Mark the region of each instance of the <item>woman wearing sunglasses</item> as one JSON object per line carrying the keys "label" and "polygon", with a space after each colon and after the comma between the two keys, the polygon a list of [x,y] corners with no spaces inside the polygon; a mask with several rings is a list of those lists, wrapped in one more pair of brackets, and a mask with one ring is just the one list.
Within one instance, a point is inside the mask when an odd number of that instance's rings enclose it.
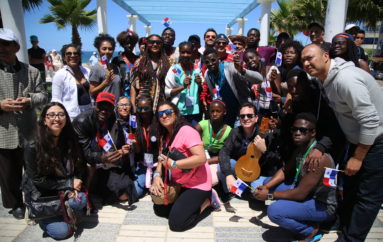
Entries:
{"label": "woman wearing sunglasses", "polygon": [[81,66],[81,52],[79,48],[73,44],[63,45],[61,52],[64,57],[64,66],[54,76],[52,83],[52,102],[59,102],[64,105],[68,112],[71,120],[73,120],[78,114],[91,108],[91,99],[89,93],[89,75],[90,71],[88,68]]}
{"label": "woman wearing sunglasses", "polygon": [[151,180],[153,172],[153,168],[157,161],[158,155],[158,122],[153,113],[152,106],[152,100],[147,97],[141,97],[137,102],[136,112],[137,118],[137,128],[135,133],[136,143],[134,146],[135,152],[135,160],[138,162],[135,174],[136,178],[135,182],[136,186],[137,193],[140,193],[140,191],[144,191],[151,186]]}
{"label": "woman wearing sunglasses", "polygon": [[[180,194],[173,204],[165,205],[154,205],[155,213],[159,216],[168,217],[169,228],[173,231],[184,231],[193,227],[203,218],[208,215],[211,210],[207,208],[211,205],[211,174],[209,166],[207,162],[202,142],[199,133],[193,128],[185,124],[176,105],[170,102],[165,102],[158,105],[157,116],[159,122],[160,146],[161,152],[156,170],[153,176],[153,182],[150,190],[153,195],[161,195],[164,191],[164,185],[162,176],[165,171],[166,167],[171,170],[171,182],[181,185],[181,190]],[[186,158],[182,159],[174,160],[168,157],[169,153],[168,151],[181,153]]]}
{"label": "woman wearing sunglasses", "polygon": [[154,34],[147,37],[146,47],[145,51],[135,63],[135,65],[132,70],[135,77],[131,87],[131,99],[135,113],[136,104],[136,100],[141,97],[150,97],[153,101],[153,111],[156,110],[158,103],[165,99],[165,95],[164,91],[165,85],[165,78],[170,66],[168,58],[163,48],[163,39],[158,35]]}
{"label": "woman wearing sunglasses", "polygon": [[89,79],[90,83],[90,93],[93,98],[97,97],[98,93],[103,92],[108,92],[113,94],[117,100],[121,95],[122,90],[121,85],[121,80],[120,71],[119,67],[114,64],[110,62],[114,52],[116,43],[113,37],[112,37],[107,34],[101,34],[95,38],[93,46],[98,50],[100,58],[98,64],[92,66]]}
{"label": "woman wearing sunglasses", "polygon": [[[70,208],[74,210],[81,210],[87,205],[87,198],[85,194],[81,192],[84,183],[85,165],[81,149],[77,142],[77,136],[74,131],[68,114],[63,105],[57,102],[53,102],[46,105],[42,111],[40,117],[37,127],[37,131],[35,140],[29,141],[26,145],[24,154],[26,179],[23,187],[26,203],[32,199],[34,200],[45,197],[52,196],[62,197],[63,200],[68,202]],[[54,216],[38,220],[40,226],[46,234],[55,239],[65,239],[73,233],[73,221],[71,217],[63,213],[63,216]]]}

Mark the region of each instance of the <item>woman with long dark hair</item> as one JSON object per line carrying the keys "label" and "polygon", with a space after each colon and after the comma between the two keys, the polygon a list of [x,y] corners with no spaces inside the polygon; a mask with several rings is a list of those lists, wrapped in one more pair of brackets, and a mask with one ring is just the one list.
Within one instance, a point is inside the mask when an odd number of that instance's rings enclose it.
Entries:
{"label": "woman with long dark hair", "polygon": [[135,63],[133,70],[133,75],[135,75],[135,79],[132,84],[131,89],[131,100],[135,113],[136,104],[136,100],[140,97],[150,97],[153,101],[153,110],[156,110],[157,106],[159,102],[165,99],[165,95],[164,91],[165,85],[165,78],[170,66],[168,57],[165,52],[163,48],[163,40],[159,35],[153,34],[147,37],[146,47],[145,51]]}
{"label": "woman with long dark hair", "polygon": [[330,57],[333,58],[338,57],[342,58],[347,61],[351,61],[354,62],[355,66],[356,66],[370,73],[370,70],[366,61],[362,59],[358,59],[357,50],[357,48],[353,40],[353,36],[349,34],[345,33],[341,33],[339,34],[338,34],[333,37],[331,46],[330,51]]}
{"label": "woman with long dark hair", "polygon": [[72,121],[80,113],[91,108],[91,99],[89,93],[90,84],[89,83],[89,77],[90,71],[88,68],[81,66],[81,51],[79,47],[73,44],[63,45],[61,52],[64,59],[64,65],[54,76],[52,82],[52,102],[59,102],[63,104],[67,110]]}
{"label": "woman with long dark hair", "polygon": [[[159,121],[160,148],[161,152],[156,170],[153,176],[153,182],[150,190],[153,195],[158,196],[164,194],[164,183],[161,177],[163,172],[168,173],[166,169],[171,169],[171,181],[181,187],[180,194],[173,204],[167,205],[154,205],[155,213],[159,216],[168,217],[170,229],[174,231],[184,231],[189,229],[196,225],[201,219],[208,215],[210,210],[208,208],[211,204],[211,190],[212,184],[210,168],[207,162],[202,142],[199,133],[193,128],[185,124],[176,105],[170,102],[166,101],[159,104],[157,110],[157,117]],[[174,160],[169,157],[178,152],[177,157],[185,157]]]}
{"label": "woman with long dark hair", "polygon": [[[24,155],[27,181],[27,185],[25,191],[26,201],[37,198],[56,195],[65,201],[68,201],[70,207],[75,210],[80,210],[86,206],[87,200],[86,195],[81,192],[85,177],[85,165],[80,147],[77,142],[77,137],[73,129],[68,113],[63,105],[57,102],[51,102],[45,106],[41,113],[37,128],[37,132],[35,140],[30,141],[26,144]],[[68,220],[68,216],[64,215],[39,220],[38,223],[45,233],[55,239],[65,239],[73,233],[73,221]]]}

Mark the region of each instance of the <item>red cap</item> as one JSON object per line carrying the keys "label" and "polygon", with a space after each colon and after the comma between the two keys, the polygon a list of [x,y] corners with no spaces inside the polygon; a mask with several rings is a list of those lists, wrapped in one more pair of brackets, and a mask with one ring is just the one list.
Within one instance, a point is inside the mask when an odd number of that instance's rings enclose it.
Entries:
{"label": "red cap", "polygon": [[96,102],[97,103],[101,102],[103,101],[108,102],[113,105],[115,104],[115,98],[114,94],[107,92],[101,92],[97,95]]}

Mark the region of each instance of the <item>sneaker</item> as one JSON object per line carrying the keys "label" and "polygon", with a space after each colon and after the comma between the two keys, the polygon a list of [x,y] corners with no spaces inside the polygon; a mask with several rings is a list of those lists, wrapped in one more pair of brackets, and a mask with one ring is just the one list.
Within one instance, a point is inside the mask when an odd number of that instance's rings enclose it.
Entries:
{"label": "sneaker", "polygon": [[25,208],[19,207],[17,208],[15,208],[9,211],[9,214],[12,214],[14,218],[19,220],[24,219],[25,213]]}

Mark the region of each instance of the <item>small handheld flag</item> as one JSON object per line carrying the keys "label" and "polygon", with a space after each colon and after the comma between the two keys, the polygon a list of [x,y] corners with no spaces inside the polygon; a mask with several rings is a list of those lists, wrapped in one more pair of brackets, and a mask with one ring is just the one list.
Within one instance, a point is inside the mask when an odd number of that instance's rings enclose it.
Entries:
{"label": "small handheld flag", "polygon": [[282,53],[281,52],[277,52],[275,62],[276,66],[279,67],[282,65]]}
{"label": "small handheld flag", "polygon": [[117,150],[115,146],[111,136],[110,137],[109,131],[108,133],[103,136],[105,137],[101,137],[103,138],[98,137],[98,145],[103,148],[104,151],[106,152],[110,151],[111,148],[114,147],[116,151]]}
{"label": "small handheld flag", "polygon": [[247,184],[240,179],[238,178],[233,185],[230,190],[230,192],[235,194],[239,196],[241,196],[243,192],[248,186]]}
{"label": "small handheld flag", "polygon": [[136,116],[134,115],[130,115],[130,118],[129,123],[132,128],[137,128]]}
{"label": "small handheld flag", "polygon": [[237,48],[229,38],[229,43],[226,47],[227,51],[231,53],[232,54],[234,54],[237,49]]}
{"label": "small handheld flag", "polygon": [[106,55],[103,55],[101,58],[101,63],[104,69],[107,69],[108,67],[109,61]]}
{"label": "small handheld flag", "polygon": [[168,17],[165,17],[162,22],[162,23],[165,27],[169,27],[171,23],[172,23]]}
{"label": "small handheld flag", "polygon": [[323,179],[323,184],[327,186],[336,187],[337,183],[337,175],[339,171],[335,169],[329,168],[325,168],[325,171]]}

